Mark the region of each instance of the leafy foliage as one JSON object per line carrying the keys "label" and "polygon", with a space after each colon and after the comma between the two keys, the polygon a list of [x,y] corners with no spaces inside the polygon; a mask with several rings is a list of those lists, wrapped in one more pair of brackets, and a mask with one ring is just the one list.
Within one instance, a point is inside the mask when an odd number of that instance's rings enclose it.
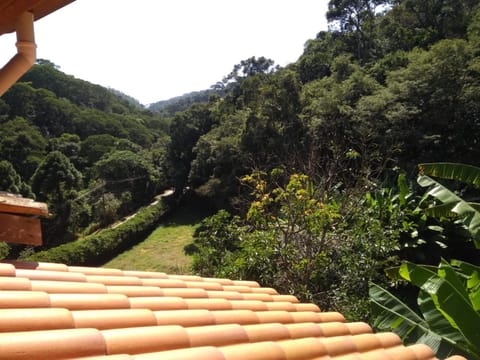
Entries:
{"label": "leafy foliage", "polygon": [[[306,175],[294,174],[290,176],[277,169],[269,175],[258,173],[246,176],[243,180],[251,189],[253,198],[244,219],[222,211],[204,220],[195,234],[195,242],[185,249],[194,254],[193,269],[205,276],[224,276],[257,280],[308,301],[314,301],[325,309],[341,309],[344,314],[354,319],[366,319],[368,315],[367,293],[369,280],[385,281],[378,267],[394,261],[394,254],[397,247],[400,232],[391,224],[391,232],[385,231],[386,222],[372,213],[387,211],[384,203],[374,203],[346,197],[341,204],[325,197]],[[397,212],[390,217],[400,218],[401,213]]]}
{"label": "leafy foliage", "polygon": [[467,228],[473,238],[475,246],[480,249],[480,206],[475,203],[467,202],[446,187],[437,182],[424,174],[428,174],[445,179],[455,179],[473,185],[478,189],[480,188],[480,168],[471,165],[444,163],[432,163],[428,164],[419,164],[420,174],[418,181],[421,186],[429,188],[426,194],[431,196],[440,201],[442,205],[430,207],[428,212],[439,217],[451,214],[456,214]]}
{"label": "leafy foliage", "polygon": [[[451,264],[442,259],[437,268],[405,262],[399,267],[399,275],[412,284],[420,288],[417,303],[422,314],[422,318],[389,292],[375,285],[371,287],[370,293],[377,317],[376,325],[383,330],[395,330],[405,341],[426,343],[440,356],[444,357],[454,353],[461,353],[473,359],[480,359],[480,331],[478,327],[480,320],[480,304],[478,295],[480,287],[479,275],[480,267],[461,260],[452,260]],[[427,174],[446,179],[454,179],[476,185],[480,169],[473,166],[447,163],[419,164],[420,173],[418,180],[419,184],[429,188],[426,193],[442,203],[428,208],[429,214],[439,217],[448,217],[454,214],[458,216],[471,235],[478,250],[478,230],[476,225],[479,209],[471,205],[446,187],[424,174]]]}
{"label": "leafy foliage", "polygon": [[33,194],[31,189],[29,185],[23,182],[21,178],[15,170],[10,162],[4,160],[0,162],[0,191],[3,191],[16,194],[20,194],[23,196],[32,198]]}
{"label": "leafy foliage", "polygon": [[422,313],[421,317],[392,294],[376,285],[371,286],[370,293],[374,310],[378,316],[375,326],[381,330],[395,331],[406,343],[424,343],[428,345],[442,358],[455,354],[466,355],[473,359],[480,359],[480,350],[479,346],[480,334],[478,327],[480,316],[477,292],[480,285],[478,278],[480,268],[467,263],[460,263],[470,270],[469,274],[462,273],[443,260],[437,269],[406,262],[402,264],[399,274],[406,280],[417,286],[421,289],[418,299],[418,305]]}
{"label": "leafy foliage", "polygon": [[168,205],[162,202],[141,209],[134,218],[114,228],[107,228],[97,233],[79,238],[74,241],[32,254],[28,254],[20,259],[28,261],[35,261],[58,262],[78,265],[95,266],[101,265],[137,242],[142,240],[158,226],[160,219],[164,216],[168,209]]}
{"label": "leafy foliage", "polygon": [[[46,60],[40,60],[28,73],[3,96],[0,102],[0,161],[4,175],[3,190],[19,193],[47,202],[52,216],[43,222],[45,244],[49,246],[74,239],[94,221],[92,207],[104,193],[109,191],[95,176],[98,161],[116,151],[131,151],[141,155],[141,159],[135,160],[139,166],[154,159],[148,148],[159,137],[165,137],[165,120],[158,115],[154,115],[123,95],[64,74],[52,63]],[[149,169],[149,185],[143,188],[137,187],[133,191],[124,184],[118,191],[118,197],[126,202],[120,204],[122,211],[132,211],[152,198],[160,181],[164,181],[160,188],[167,187],[165,178],[159,179],[157,170]],[[134,197],[120,197],[121,193],[131,191]],[[29,191],[30,185],[34,191]]]}

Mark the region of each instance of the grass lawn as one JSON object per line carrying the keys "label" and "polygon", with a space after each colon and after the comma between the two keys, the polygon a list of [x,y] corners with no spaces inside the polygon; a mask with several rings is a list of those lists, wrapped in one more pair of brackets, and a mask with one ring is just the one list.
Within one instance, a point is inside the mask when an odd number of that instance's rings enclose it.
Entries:
{"label": "grass lawn", "polygon": [[183,247],[192,241],[192,236],[195,229],[203,218],[209,215],[200,209],[184,207],[179,209],[175,212],[145,240],[103,265],[105,267],[127,270],[157,271],[172,274],[186,274],[190,272],[191,257],[184,254]]}

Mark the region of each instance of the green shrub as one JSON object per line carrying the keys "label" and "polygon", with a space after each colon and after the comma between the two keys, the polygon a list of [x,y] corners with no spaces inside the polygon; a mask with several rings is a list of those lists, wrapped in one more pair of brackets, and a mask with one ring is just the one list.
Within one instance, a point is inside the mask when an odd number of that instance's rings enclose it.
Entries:
{"label": "green shrub", "polygon": [[140,210],[135,217],[115,228],[106,229],[72,242],[68,243],[43,251],[38,252],[22,260],[35,261],[58,262],[73,265],[97,266],[102,264],[133,245],[146,238],[158,225],[160,220],[168,212],[168,206],[162,201],[152,206],[146,207]]}
{"label": "green shrub", "polygon": [[251,185],[253,198],[245,219],[234,217],[224,211],[204,220],[194,236],[195,240],[187,249],[194,254],[193,270],[201,275],[256,280],[265,286],[272,286],[281,292],[295,295],[302,301],[314,302],[324,310],[339,310],[352,320],[367,320],[369,315],[368,290],[369,281],[388,282],[381,269],[388,264],[396,264],[395,254],[398,250],[401,231],[395,228],[404,221],[405,212],[401,210],[394,192],[380,191],[372,195],[339,196],[335,200],[320,193],[307,176],[299,174],[292,175],[284,185],[271,180],[274,174],[269,178],[264,174],[254,174],[243,179]]}

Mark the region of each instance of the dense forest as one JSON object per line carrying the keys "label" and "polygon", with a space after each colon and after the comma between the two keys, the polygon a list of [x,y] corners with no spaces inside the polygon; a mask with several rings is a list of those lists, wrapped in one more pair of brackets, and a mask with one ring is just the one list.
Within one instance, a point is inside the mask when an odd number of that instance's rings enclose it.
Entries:
{"label": "dense forest", "polygon": [[[421,291],[417,305],[414,276],[392,274],[402,262],[409,265],[409,275],[422,272],[412,264],[440,265],[439,273],[451,274],[450,260],[461,261],[462,279],[470,279],[465,296],[475,299],[472,316],[479,319],[480,299],[478,219],[480,207],[462,200],[478,197],[479,177],[465,184],[454,180],[461,163],[480,167],[480,7],[477,0],[330,0],[327,15],[330,29],[307,41],[298,62],[279,68],[271,59],[251,57],[234,66],[231,73],[208,89],[145,108],[126,95],[63,74],[53,63],[42,59],[0,99],[0,190],[23,194],[48,203],[52,216],[43,222],[45,249],[66,243],[107,225],[152,201],[154,196],[172,187],[178,199],[199,200],[217,213],[203,222],[186,251],[194,256],[194,271],[207,276],[222,276],[253,279],[320,305],[324,309],[337,309],[352,319],[366,319],[372,315],[368,302],[370,282],[395,294],[415,310],[431,306]],[[478,359],[478,331],[462,328],[458,320],[453,327],[474,336],[437,343]],[[450,207],[441,213],[430,210],[446,200],[439,193],[451,196]],[[10,253],[18,257],[36,250],[11,247]],[[432,327],[430,332],[442,340],[452,333]],[[451,168],[421,164],[447,161]],[[447,178],[444,186],[426,175]],[[406,338],[419,331],[410,325]],[[426,190],[436,185],[436,192]],[[471,174],[478,168],[468,167]]]}

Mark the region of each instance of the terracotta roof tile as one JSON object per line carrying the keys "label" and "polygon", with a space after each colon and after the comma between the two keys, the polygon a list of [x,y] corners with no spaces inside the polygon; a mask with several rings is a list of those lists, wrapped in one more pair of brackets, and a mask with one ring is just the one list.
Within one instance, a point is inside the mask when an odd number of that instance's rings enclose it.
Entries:
{"label": "terracotta roof tile", "polygon": [[281,346],[277,342],[273,342],[269,341],[270,342],[247,343],[245,344],[233,345],[220,348],[219,349],[223,355],[225,360],[240,360],[244,359],[261,360],[280,360],[287,359],[285,354]]}
{"label": "terracotta roof tile", "polygon": [[44,292],[36,291],[0,291],[0,309],[9,308],[39,308],[50,307],[50,300],[48,294]]}
{"label": "terracotta roof tile", "polygon": [[187,275],[169,275],[164,273],[70,266],[59,264],[10,262],[0,264],[0,359],[95,359],[100,360],[197,359],[265,359],[305,360],[400,359],[424,360],[436,358],[429,347],[422,345],[404,346],[400,338],[392,333],[374,333],[368,324],[360,322],[346,322],[342,314],[335,312],[322,312],[315,304],[301,303],[294,296],[278,294],[275,289],[260,287],[257,282],[209,278]]}
{"label": "terracotta roof tile", "polygon": [[188,309],[196,309],[219,310],[231,310],[232,306],[229,300],[218,298],[191,298],[193,299],[186,298],[185,301],[187,305]]}
{"label": "terracotta roof tile", "polygon": [[94,328],[103,330],[104,329],[125,328],[157,325],[157,321],[155,316],[151,310],[145,309],[109,309],[107,310],[87,310],[73,311],[71,312],[74,322],[75,328]]}
{"label": "terracotta roof tile", "polygon": [[270,323],[268,324],[263,324],[247,325],[243,326],[248,338],[249,342],[275,341],[292,338],[292,335],[287,326],[277,323]]}
{"label": "terracotta roof tile", "polygon": [[161,288],[186,288],[186,285],[184,281],[176,279],[172,279],[146,278],[142,278],[141,281],[143,286],[157,286]]}
{"label": "terracotta roof tile", "polygon": [[123,274],[129,276],[135,276],[140,278],[144,278],[163,279],[167,279],[168,277],[165,273],[161,272],[156,272],[138,271],[134,271],[130,270],[132,271],[123,271]]}
{"label": "terracotta roof tile", "polygon": [[310,337],[312,338],[305,338],[290,340],[283,341],[279,341],[278,343],[282,349],[285,354],[285,358],[289,360],[298,359],[298,360],[315,358],[315,357],[327,355],[328,353],[324,345],[316,338]]}
{"label": "terracotta roof tile", "polygon": [[159,297],[164,296],[163,292],[159,287],[155,286],[149,286],[115,285],[105,285],[106,292],[114,294],[123,294],[129,297],[151,297],[155,296]]}
{"label": "terracotta roof tile", "polygon": [[160,353],[152,353],[148,354],[138,355],[133,358],[136,360],[183,360],[188,359],[207,360],[225,360],[225,358],[221,351],[218,348],[209,346],[211,347],[203,347],[191,348],[168,351]]}
{"label": "terracotta roof tile", "polygon": [[294,323],[295,321],[293,318],[292,313],[285,311],[257,311],[259,312],[255,312],[255,313],[258,318],[260,323],[274,323],[276,322],[284,324],[289,323]]}
{"label": "terracotta roof tile", "polygon": [[187,298],[208,298],[208,294],[206,290],[202,289],[192,288],[163,288],[162,291],[163,289],[164,296],[169,296]]}
{"label": "terracotta roof tile", "polygon": [[18,309],[13,308],[9,309],[0,309],[0,332],[32,331],[37,330],[61,329],[66,328],[74,328],[74,321],[71,312],[66,309],[60,308],[38,308]]}
{"label": "terracotta roof tile", "polygon": [[[297,304],[293,304],[297,312],[298,311],[309,311],[320,312],[320,308],[317,305],[308,303],[295,303]],[[270,303],[269,306],[271,306]]]}
{"label": "terracotta roof tile", "polygon": [[229,279],[221,278],[213,278],[205,277],[204,280],[210,282],[216,282],[222,285],[233,285],[233,281]]}
{"label": "terracotta roof tile", "polygon": [[71,310],[89,310],[130,308],[130,304],[128,299],[125,295],[119,294],[83,294],[49,294],[48,296],[52,307],[62,307]]}
{"label": "terracotta roof tile", "polygon": [[[265,311],[269,310],[266,303],[263,302],[258,300],[231,300],[230,299],[231,309],[236,310],[244,310],[261,311]],[[277,309],[275,310],[285,310],[285,308]]]}
{"label": "terracotta roof tile", "polygon": [[110,276],[108,275],[115,276],[123,276],[123,271],[118,269],[104,268],[92,267],[72,266],[68,266],[66,271],[78,273],[82,273],[86,275],[97,275]]}
{"label": "terracotta roof tile", "polygon": [[227,324],[225,325],[215,325],[196,327],[186,328],[187,333],[190,341],[190,346],[194,347],[207,346],[222,346],[240,343],[249,343],[249,338],[246,331],[241,325],[235,324]]}
{"label": "terracotta roof tile", "polygon": [[142,282],[139,277],[129,276],[124,276],[104,275],[85,275],[87,282],[104,284],[105,285],[136,285],[140,286],[144,284]]}
{"label": "terracotta roof tile", "polygon": [[188,309],[188,306],[184,298],[178,297],[130,297],[129,300],[131,308],[146,308],[152,310],[175,310]]}
{"label": "terracotta roof tile", "polygon": [[32,285],[30,280],[26,278],[6,277],[0,277],[0,290],[32,290]]}
{"label": "terracotta roof tile", "polygon": [[289,337],[293,339],[309,337],[323,337],[324,335],[322,329],[319,324],[311,323],[300,323],[296,324],[288,324],[284,325],[290,336]]}
{"label": "terracotta roof tile", "polygon": [[214,323],[219,324],[228,324],[235,323],[243,325],[250,324],[256,324],[260,323],[259,319],[255,312],[250,310],[234,310],[228,311],[212,311],[211,313],[214,319]]}
{"label": "terracotta roof tile", "polygon": [[27,278],[31,280],[44,280],[63,281],[84,282],[88,279],[84,274],[80,273],[74,273],[59,271],[49,270],[27,269],[16,269],[16,277],[22,277]]}
{"label": "terracotta roof tile", "polygon": [[218,291],[223,291],[223,287],[221,284],[213,282],[190,281],[189,281],[185,281],[185,284],[187,288],[198,288],[207,290]]}
{"label": "terracotta roof tile", "polygon": [[30,283],[31,290],[38,291],[43,291],[49,293],[93,293],[107,293],[107,289],[105,285],[96,283],[73,282],[65,281],[37,280],[31,280]]}
{"label": "terracotta roof tile", "polygon": [[104,336],[107,348],[107,354],[134,354],[163,351],[173,349],[190,347],[190,340],[188,335],[186,329],[181,326],[175,325],[170,326],[155,326],[126,329],[118,329],[101,331]]}
{"label": "terracotta roof tile", "polygon": [[85,360],[134,360],[136,359],[132,356],[125,354],[118,354],[116,355],[110,355],[94,356],[84,357],[78,358],[78,357],[74,359]]}
{"label": "terracotta roof tile", "polygon": [[[215,317],[213,313],[207,310],[174,310],[170,311],[154,311],[157,321],[157,325],[172,325],[177,324],[184,327],[198,326],[213,325],[217,323],[217,319]],[[228,321],[223,323],[229,323]]]}
{"label": "terracotta roof tile", "polygon": [[44,359],[63,359],[83,356],[102,355],[106,353],[105,339],[97,329],[63,329],[61,330],[17,332],[0,333],[1,355],[0,359],[19,360]]}
{"label": "terracotta roof tile", "polygon": [[[3,260],[1,264],[3,265],[5,264],[9,264],[15,269],[19,269],[42,270],[47,270],[61,272],[65,272],[69,271],[69,267],[64,264],[55,263],[37,262],[28,262],[16,260]],[[15,276],[15,272],[14,274],[11,276]]]}
{"label": "terracotta roof tile", "polygon": [[15,272],[15,268],[12,264],[6,263],[0,263],[0,276],[15,276],[16,270]]}

